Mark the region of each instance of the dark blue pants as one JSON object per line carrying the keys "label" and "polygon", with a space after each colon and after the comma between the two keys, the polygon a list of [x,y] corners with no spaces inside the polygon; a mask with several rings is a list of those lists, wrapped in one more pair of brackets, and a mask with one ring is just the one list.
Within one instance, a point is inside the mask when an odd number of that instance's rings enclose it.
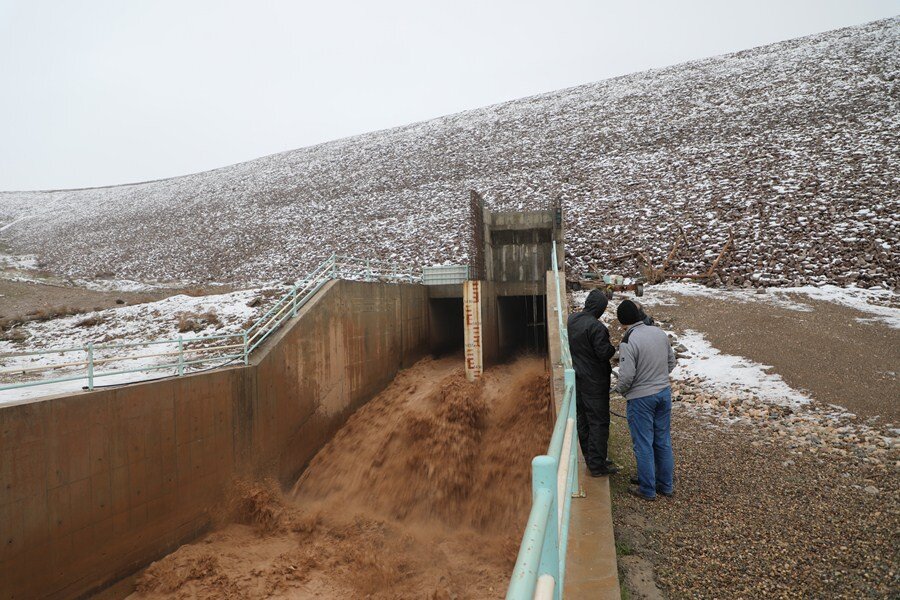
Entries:
{"label": "dark blue pants", "polygon": [[671,443],[670,429],[671,413],[671,391],[668,387],[654,395],[631,399],[627,403],[627,417],[633,444],[634,453],[636,458],[640,492],[647,497],[655,497],[657,490],[666,494],[673,493],[674,460]]}
{"label": "dark blue pants", "polygon": [[576,383],[576,414],[577,430],[580,446],[588,469],[593,473],[601,473],[606,467],[610,421],[609,404],[609,384],[597,386],[581,383]]}

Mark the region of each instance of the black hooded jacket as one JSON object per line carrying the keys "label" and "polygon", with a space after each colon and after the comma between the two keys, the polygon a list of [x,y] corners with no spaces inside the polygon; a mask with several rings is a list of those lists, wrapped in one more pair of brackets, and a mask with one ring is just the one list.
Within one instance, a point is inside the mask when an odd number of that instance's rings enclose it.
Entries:
{"label": "black hooded jacket", "polygon": [[607,307],[608,301],[604,293],[596,289],[591,291],[586,300],[584,310],[570,315],[567,322],[569,344],[578,385],[583,391],[596,393],[609,390],[611,369],[610,360],[615,353],[615,348],[610,342],[608,328],[598,320]]}

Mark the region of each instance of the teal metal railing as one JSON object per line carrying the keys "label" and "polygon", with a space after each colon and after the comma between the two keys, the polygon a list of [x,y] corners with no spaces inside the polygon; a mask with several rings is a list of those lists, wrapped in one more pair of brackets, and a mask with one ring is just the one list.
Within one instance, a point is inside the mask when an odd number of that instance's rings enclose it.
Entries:
{"label": "teal metal railing", "polygon": [[[0,384],[0,391],[84,380],[88,389],[94,389],[96,380],[137,373],[172,371],[175,376],[182,376],[192,367],[203,365],[223,366],[238,361],[248,364],[250,354],[258,348],[288,320],[297,315],[299,310],[331,279],[395,282],[415,282],[421,280],[421,270],[412,267],[383,261],[354,258],[333,254],[297,283],[263,315],[245,330],[227,334],[114,344],[98,344],[90,342],[78,347],[0,354],[0,379],[18,378],[63,371],[59,376]],[[2,368],[11,360],[27,360],[37,364]],[[114,364],[121,368],[103,370]],[[142,349],[152,349],[148,352],[142,353]]]}
{"label": "teal metal railing", "polygon": [[572,365],[564,314],[564,294],[561,288],[556,242],[553,243],[552,268],[554,280],[558,333],[560,345],[560,359],[564,372],[564,392],[546,455],[534,457],[532,464],[532,506],[506,597],[509,600],[562,599],[566,568],[566,557],[572,498],[579,488],[577,470],[577,439],[575,398],[575,373]]}

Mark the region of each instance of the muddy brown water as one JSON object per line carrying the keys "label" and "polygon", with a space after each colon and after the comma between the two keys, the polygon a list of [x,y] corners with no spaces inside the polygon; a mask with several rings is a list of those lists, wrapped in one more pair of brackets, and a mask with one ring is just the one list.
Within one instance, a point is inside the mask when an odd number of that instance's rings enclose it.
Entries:
{"label": "muddy brown water", "polygon": [[272,481],[238,482],[233,491],[225,524],[201,540],[185,546],[149,567],[138,578],[134,598],[501,598],[505,593],[530,505],[530,460],[545,450],[552,429],[549,384],[543,358],[529,357],[487,370],[479,383],[466,382],[459,359],[423,360],[399,374],[387,388],[356,413],[313,460],[291,491],[283,491]]}

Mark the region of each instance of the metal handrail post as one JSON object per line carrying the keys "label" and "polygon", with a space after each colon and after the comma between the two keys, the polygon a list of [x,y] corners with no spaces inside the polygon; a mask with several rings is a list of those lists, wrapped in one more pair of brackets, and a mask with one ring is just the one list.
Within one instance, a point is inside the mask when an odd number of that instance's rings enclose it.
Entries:
{"label": "metal handrail post", "polygon": [[[557,477],[559,462],[552,456],[542,455],[534,458],[532,462],[532,477],[533,499],[537,500],[540,490],[550,490],[552,500],[539,565],[538,575],[550,575],[557,583],[559,579],[559,543],[558,510]],[[560,586],[554,586],[553,596],[554,600],[560,600]]]}
{"label": "metal handrail post", "polygon": [[93,342],[89,342],[87,345],[88,363],[87,367],[88,379],[88,389],[93,391],[94,387],[94,355]]}
{"label": "metal handrail post", "polygon": [[297,316],[297,286],[295,285],[292,289],[291,293],[292,297],[292,305],[291,316],[292,318]]}
{"label": "metal handrail post", "polygon": [[178,336],[178,349],[179,353],[178,362],[177,372],[178,376],[184,376],[184,345],[182,336]]}
{"label": "metal handrail post", "polygon": [[249,363],[249,356],[248,337],[248,333],[246,329],[243,333],[243,363],[247,366]]}
{"label": "metal handrail post", "polygon": [[[574,423],[573,431],[577,431],[577,408],[575,372],[573,368],[567,368],[564,372],[564,388],[572,388],[572,397],[573,401],[569,408],[571,417]],[[572,489],[573,494],[580,494],[579,476],[577,467],[574,471],[574,475]],[[578,453],[577,447],[573,446],[572,451],[576,458]]]}

